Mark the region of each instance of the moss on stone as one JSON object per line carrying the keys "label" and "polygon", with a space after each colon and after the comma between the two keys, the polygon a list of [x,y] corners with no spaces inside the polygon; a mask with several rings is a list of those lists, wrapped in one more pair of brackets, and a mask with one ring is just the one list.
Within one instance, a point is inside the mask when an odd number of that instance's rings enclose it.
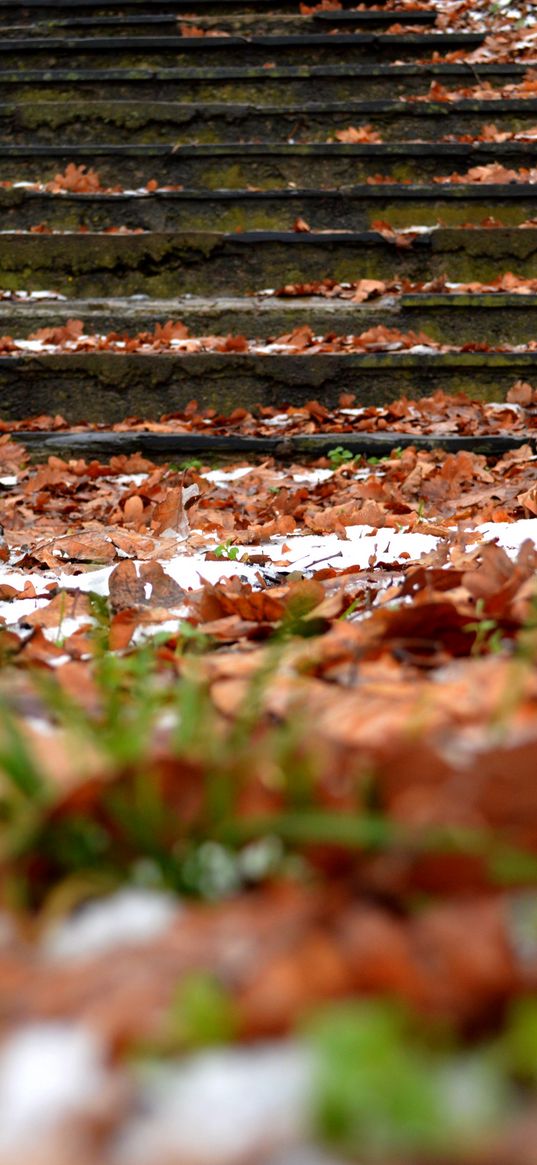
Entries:
{"label": "moss on stone", "polygon": [[30,393],[35,411],[50,411],[53,392],[54,407],[71,422],[83,419],[113,422],[136,412],[149,418],[182,407],[194,396],[204,405],[227,411],[238,405],[302,403],[313,395],[328,404],[336,403],[342,390],[355,392],[359,404],[385,403],[405,393],[425,395],[440,387],[451,393],[469,390],[476,399],[502,399],[518,375],[531,378],[537,373],[537,355],[523,356],[511,353],[489,355],[466,353],[455,357],[438,355],[433,357],[387,354],[324,356],[244,356],[215,354],[188,356],[162,354],[141,356],[106,353],[0,359],[0,386],[3,417],[12,418],[26,416]]}

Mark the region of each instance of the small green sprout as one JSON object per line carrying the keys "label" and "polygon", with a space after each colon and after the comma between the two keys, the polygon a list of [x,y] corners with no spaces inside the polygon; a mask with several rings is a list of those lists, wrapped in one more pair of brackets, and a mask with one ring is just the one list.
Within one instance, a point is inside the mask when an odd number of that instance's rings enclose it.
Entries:
{"label": "small green sprout", "polygon": [[174,1039],[179,1046],[200,1047],[227,1043],[235,1037],[237,1029],[237,1018],[232,998],[216,977],[202,971],[193,971],[186,976],[177,988],[170,1011],[170,1018]]}
{"label": "small green sprout", "polygon": [[198,458],[193,457],[176,463],[176,462],[169,463],[168,469],[173,472],[178,472],[185,471],[189,469],[200,470],[204,467],[204,462]]}
{"label": "small green sprout", "polygon": [[463,631],[475,636],[471,651],[471,656],[479,656],[486,651],[497,652],[501,649],[502,634],[495,619],[483,617],[484,605],[483,599],[478,599],[476,606],[476,620],[463,625]]}
{"label": "small green sprout", "polygon": [[239,547],[233,544],[231,539],[229,539],[225,542],[220,544],[215,548],[214,553],[217,558],[234,561],[240,561],[239,556]]}
{"label": "small green sprout", "polygon": [[328,452],[327,456],[331,464],[334,469],[351,462],[354,460],[354,454],[349,450],[340,445],[335,447]]}

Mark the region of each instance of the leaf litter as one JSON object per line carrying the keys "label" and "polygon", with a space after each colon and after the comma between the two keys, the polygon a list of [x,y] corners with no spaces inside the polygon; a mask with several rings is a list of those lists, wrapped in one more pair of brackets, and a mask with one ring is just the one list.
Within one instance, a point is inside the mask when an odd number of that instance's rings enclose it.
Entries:
{"label": "leaf litter", "polygon": [[[290,332],[263,340],[249,339],[242,335],[226,335],[191,336],[189,330],[182,322],[169,320],[164,324],[156,324],[153,332],[140,332],[133,336],[125,333],[87,334],[82,320],[70,319],[63,325],[39,328],[25,339],[0,335],[0,354],[15,358],[30,354],[112,352],[119,356],[138,353],[172,353],[178,356],[208,352],[226,355],[307,355],[364,352],[452,353],[472,351],[529,352],[537,350],[537,340],[515,345],[503,343],[493,345],[482,341],[469,341],[460,346],[440,342],[424,332],[404,331],[381,324],[375,325],[356,335],[339,335],[334,332],[319,336],[307,325],[299,325]],[[352,289],[354,302],[364,302],[386,292],[393,286],[411,290],[418,286],[422,291],[431,290],[449,291],[451,287],[443,279],[430,284],[390,284],[375,280],[363,280],[340,288],[343,298],[346,290]],[[537,281],[519,281],[516,276],[505,275],[488,286],[491,290],[530,293],[537,285]],[[274,293],[282,295],[311,294],[318,288],[323,296],[332,293],[338,285],[324,281],[318,284],[291,285]],[[455,287],[461,292],[487,290],[486,284],[460,284]]]}
{"label": "leaf litter", "polygon": [[[447,1161],[470,1165],[530,1165],[535,1152],[535,899],[537,824],[534,774],[536,741],[537,476],[534,387],[519,381],[502,407],[443,394],[361,409],[347,396],[331,411],[313,400],[301,408],[238,409],[231,418],[195,405],[150,425],[129,417],[117,431],[285,433],[342,433],[339,448],[317,462],[162,466],[138,455],[31,463],[9,430],[67,429],[61,415],[1,425],[0,654],[2,809],[7,826],[2,849],[0,985],[4,1039],[0,1056],[0,1160],[35,1165],[131,1165],[231,1165],[388,1159],[405,1165]],[[354,458],[345,447],[346,431],[522,435],[529,443],[500,457],[404,447],[383,459]],[[517,5],[526,26],[513,32],[509,6],[439,0],[438,28],[485,27],[486,41],[467,60],[523,58],[532,48],[532,5]],[[290,286],[279,293],[371,298],[410,291],[534,294],[534,284],[511,275],[486,284],[415,286],[369,281]],[[70,324],[29,341],[55,351],[85,343],[83,328]],[[141,340],[153,352],[191,339],[170,330]],[[411,346],[414,338],[384,329],[361,344]],[[318,341],[306,330],[280,340],[299,353]],[[247,351],[242,337],[216,337],[227,351]],[[90,344],[140,343],[140,338],[89,337]],[[315,1138],[328,1146],[329,1157],[306,1148]]]}
{"label": "leaf litter", "polygon": [[[110,426],[113,432],[181,434],[195,433],[216,435],[276,436],[281,432],[291,435],[332,434],[390,432],[420,436],[437,433],[462,436],[500,435],[509,432],[531,439],[536,426],[537,391],[528,382],[516,381],[508,392],[506,402],[500,403],[473,400],[464,393],[449,395],[439,390],[429,397],[403,397],[384,406],[356,406],[354,394],[342,393],[338,407],[330,408],[313,399],[301,406],[259,406],[251,411],[239,406],[229,415],[219,413],[214,407],[203,407],[194,399],[182,409],[152,421],[134,416]],[[50,431],[97,432],[104,427],[86,422],[70,426],[60,414],[53,416],[45,414],[15,421],[0,420],[0,431],[7,441],[9,433]],[[4,456],[17,461],[17,446],[8,442]]]}
{"label": "leaf litter", "polygon": [[[202,1022],[246,1040],[279,1039],[271,1088],[286,1115],[284,1142],[290,1152],[307,1134],[313,1046],[300,1027],[307,1012],[330,1005],[326,1022],[337,1023],[337,1001],[358,993],[403,1000],[425,1028],[432,1017],[460,1034],[479,1028],[485,1062],[501,1016],[534,988],[537,953],[520,923],[535,872],[537,806],[531,778],[536,739],[535,618],[537,563],[537,463],[530,444],[497,458],[407,448],[379,461],[338,455],[303,464],[156,465],[138,454],[99,461],[50,459],[34,466],[6,431],[0,441],[4,525],[0,586],[3,722],[0,754],[17,830],[6,836],[2,905],[9,924],[0,959],[4,1024],[25,1024],[33,1064],[54,1032],[56,1062],[71,1062],[74,1081],[90,1062],[100,1082],[86,1085],[75,1119],[63,1105],[60,1124],[69,1146],[69,1127],[95,1152],[93,1094],[108,1096],[105,1131],[99,1134],[99,1160],[112,1162],[114,1138],[148,1137],[148,1162],[172,1159],[155,1137],[164,1119],[154,1096],[136,1118],[116,1093],[125,1057],[173,1055],[198,1047],[196,993]],[[290,425],[379,423],[448,426],[494,415],[494,407],[437,394],[431,399],[360,411],[346,397],[331,415],[317,403],[289,412]],[[184,1071],[204,1066],[238,1072],[231,1050],[186,1056]],[[500,415],[515,422],[534,406],[531,387],[518,384]],[[240,1152],[222,1127],[219,1155],[201,1138],[200,1161],[240,1160]],[[174,1090],[182,1117],[169,1133],[175,1160],[188,1160],[188,1119]],[[268,1138],[265,1111],[246,1148],[259,1161],[281,1142]],[[288,1094],[276,1084],[292,1052],[309,1065]],[[479,1128],[477,1161],[492,1161],[489,1123],[475,1117]],[[261,1104],[262,1085],[250,1058],[249,1105]],[[267,426],[286,415],[267,408],[249,422]],[[511,1105],[504,1135],[516,1141],[519,1116]],[[23,730],[27,762],[17,770],[14,745]],[[87,1034],[74,1051],[60,1022]],[[43,1142],[58,1161],[54,1129],[44,1129]],[[109,890],[123,882],[135,913]],[[144,936],[135,928],[142,902],[150,923]],[[23,1057],[20,1033],[2,1054]],[[417,1139],[412,1160],[422,1160],[428,1144]],[[346,1023],[367,1022],[357,1003]],[[469,1161],[464,1135],[453,1159]],[[149,821],[144,789],[157,793]],[[69,937],[74,925],[94,948]],[[206,1097],[204,1077],[195,1076],[198,1097]],[[22,825],[32,808],[31,836]],[[150,869],[153,889],[142,889]]]}
{"label": "leaf litter", "polygon": [[349,299],[357,302],[367,302],[387,295],[391,297],[409,294],[441,294],[452,295],[461,294],[504,293],[520,295],[532,295],[537,293],[537,279],[526,278],[519,276],[512,272],[505,272],[489,282],[473,281],[469,283],[449,281],[446,276],[418,282],[400,278],[391,280],[361,279],[351,282],[341,282],[328,278],[307,283],[287,284],[278,289],[258,291],[256,295],[289,298],[309,296],[315,297]]}

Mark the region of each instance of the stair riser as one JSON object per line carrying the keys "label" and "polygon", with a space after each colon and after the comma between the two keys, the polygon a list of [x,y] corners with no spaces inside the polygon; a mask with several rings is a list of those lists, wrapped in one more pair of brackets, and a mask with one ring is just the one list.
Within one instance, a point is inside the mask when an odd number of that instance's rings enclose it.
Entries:
{"label": "stair riser", "polygon": [[[201,27],[207,31],[224,31],[234,35],[271,35],[278,34],[299,35],[330,31],[332,24],[319,21],[315,16],[298,14],[298,2],[291,12],[245,12],[242,8],[237,12],[199,13],[193,17],[194,8],[186,14],[170,14],[157,19],[137,17],[84,21],[71,20],[65,22],[51,21],[29,25],[24,34],[38,39],[85,36],[89,37],[180,36],[180,25]],[[359,32],[382,31],[395,24],[427,29],[434,25],[435,13],[419,13],[417,18],[390,10],[384,13],[364,12],[352,13],[352,24],[336,31],[355,31]],[[3,40],[20,40],[22,27],[15,19],[12,24],[1,28]]]}
{"label": "stair riser", "polygon": [[534,339],[537,334],[537,302],[520,302],[516,308],[502,306],[486,308],[447,305],[440,308],[409,309],[368,304],[362,306],[343,301],[317,299],[302,305],[300,300],[281,299],[226,306],[225,300],[221,305],[194,308],[185,302],[178,310],[172,300],[169,308],[156,310],[148,303],[118,310],[113,307],[88,308],[86,303],[23,305],[0,303],[0,333],[24,337],[41,327],[63,325],[70,318],[82,318],[87,332],[105,334],[111,331],[132,334],[150,329],[171,319],[183,321],[194,336],[240,334],[252,339],[259,339],[286,334],[298,326],[308,325],[317,334],[359,334],[369,328],[381,325],[403,331],[422,331],[440,342],[458,345],[478,341],[495,345],[503,343],[520,344]]}
{"label": "stair riser", "polygon": [[0,41],[0,61],[20,70],[65,68],[76,69],[141,68],[194,67],[263,65],[267,62],[295,64],[298,50],[302,65],[329,63],[334,64],[398,60],[429,56],[434,52],[443,53],[460,48],[457,37],[451,47],[444,37],[432,34],[397,36],[365,34],[320,35],[304,35],[299,38],[261,38],[256,42],[223,37],[170,39],[153,47],[150,39],[139,38],[136,45],[133,38],[102,38],[97,42],[80,38],[73,42],[63,41],[56,48],[54,43],[25,41]]}
{"label": "stair riser", "polygon": [[[535,146],[491,147],[432,147],[417,155],[400,147],[337,147],[316,150],[305,144],[298,149],[279,150],[271,142],[266,149],[242,150],[239,146],[234,149],[215,151],[191,150],[139,149],[123,153],[110,148],[102,153],[97,149],[64,150],[41,156],[27,153],[23,146],[0,149],[2,178],[14,182],[49,182],[70,163],[98,171],[101,185],[136,190],[154,180],[161,186],[178,184],[191,189],[244,190],[251,186],[263,190],[285,189],[291,182],[303,190],[358,185],[379,174],[395,183],[430,184],[437,175],[463,174],[476,165],[487,165],[496,160],[513,169],[535,166]],[[389,197],[372,184],[372,198]],[[490,202],[490,189],[483,185],[483,197]]]}
{"label": "stair riser", "polygon": [[[297,106],[284,109],[274,105],[268,108],[228,107],[197,107],[171,103],[117,102],[99,103],[42,101],[38,103],[0,106],[0,141],[6,143],[56,145],[61,140],[64,158],[69,155],[69,144],[82,145],[86,142],[148,144],[182,142],[225,143],[264,140],[324,141],[351,125],[358,128],[371,124],[386,143],[412,139],[436,141],[453,132],[478,136],[491,121],[503,132],[519,132],[537,125],[537,101],[490,103],[482,103],[481,109],[465,112],[457,108],[455,125],[447,112],[448,107],[441,105],[430,111],[419,104],[408,111],[384,115],[352,103],[332,103],[330,108],[317,100],[314,109]],[[213,96],[220,102],[218,86]],[[398,160],[398,168],[404,167],[404,161]]]}
{"label": "stair riser", "polygon": [[[214,58],[206,68],[190,59],[186,68],[178,69],[173,61],[168,61],[166,68],[151,77],[141,61],[138,68],[118,71],[116,61],[108,61],[104,70],[92,70],[86,65],[76,70],[60,64],[48,77],[41,69],[13,71],[13,63],[0,60],[0,89],[4,101],[22,101],[34,104],[52,101],[80,110],[81,101],[89,100],[108,103],[119,100],[145,104],[149,101],[171,101],[179,103],[218,102],[288,106],[295,103],[377,101],[413,94],[426,94],[433,80],[452,88],[460,86],[470,87],[476,83],[476,76],[466,67],[458,65],[393,66],[369,64],[345,66],[341,58],[332,66],[313,66],[313,73],[301,57],[301,68],[290,66],[291,72],[271,54],[265,59],[276,62],[274,68],[264,69],[262,60],[248,69],[240,64],[227,69]],[[496,87],[519,82],[524,74],[523,66],[479,66],[479,78]],[[496,103],[491,103],[491,121],[497,116]]]}
{"label": "stair riser", "polygon": [[105,287],[110,296],[144,294],[165,298],[187,294],[201,295],[244,294],[263,288],[330,277],[342,282],[362,278],[392,279],[398,274],[416,281],[446,274],[449,279],[465,282],[494,279],[502,271],[511,270],[524,277],[537,277],[537,230],[487,232],[446,230],[418,239],[410,249],[399,250],[376,236],[294,236],[266,241],[239,236],[223,240],[208,234],[199,238],[169,235],[98,236],[92,235],[38,236],[10,235],[0,237],[0,286],[6,289],[55,290],[71,296],[101,296]]}
{"label": "stair riser", "polygon": [[[243,12],[267,9],[272,12],[286,11],[297,12],[297,0],[155,0],[119,0],[115,3],[108,3],[97,0],[66,0],[62,3],[45,0],[45,3],[3,3],[0,10],[0,25],[16,23],[32,25],[39,21],[90,20],[132,18],[143,18],[144,13],[151,15],[182,15],[186,13],[218,14],[236,11]],[[367,5],[382,7],[383,0],[362,0]],[[343,8],[354,8],[356,0],[341,0]]]}
{"label": "stair riser", "polygon": [[32,413],[60,413],[71,423],[83,420],[112,424],[131,414],[153,419],[164,413],[183,409],[194,397],[202,407],[214,407],[225,413],[238,406],[301,404],[313,397],[328,405],[336,405],[342,392],[355,392],[358,404],[383,404],[404,394],[427,395],[441,388],[449,392],[470,392],[475,399],[502,400],[517,377],[537,378],[537,356],[522,359],[508,355],[487,360],[482,357],[448,361],[444,358],[381,356],[291,356],[287,357],[213,356],[128,356],[101,354],[87,356],[0,358],[0,387],[3,419],[22,419]]}
{"label": "stair riser", "polygon": [[334,229],[360,231],[370,229],[378,219],[397,227],[443,224],[450,227],[470,223],[479,225],[492,214],[507,226],[515,226],[528,220],[535,214],[535,196],[488,198],[480,189],[478,198],[465,197],[461,187],[457,191],[458,197],[422,197],[372,196],[367,188],[363,195],[350,188],[346,190],[307,194],[288,192],[289,197],[280,197],[278,193],[246,196],[242,192],[229,196],[215,192],[213,196],[191,195],[134,197],[36,196],[14,201],[9,207],[9,198],[0,199],[3,229],[14,231],[44,225],[49,229],[72,231],[99,231],[107,228],[124,226],[131,230],[177,232],[210,230],[217,224],[222,231],[231,232],[239,230],[292,231],[298,218],[304,220],[313,231]]}

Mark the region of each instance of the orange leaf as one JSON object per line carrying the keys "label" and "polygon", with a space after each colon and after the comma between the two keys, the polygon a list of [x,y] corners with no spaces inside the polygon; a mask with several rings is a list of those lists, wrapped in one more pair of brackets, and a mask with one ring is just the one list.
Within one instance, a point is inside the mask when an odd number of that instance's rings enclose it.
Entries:
{"label": "orange leaf", "polygon": [[335,135],[336,140],[343,143],[381,143],[383,139],[381,135],[370,125],[365,125],[358,129],[354,126],[350,126],[346,129],[337,131]]}

